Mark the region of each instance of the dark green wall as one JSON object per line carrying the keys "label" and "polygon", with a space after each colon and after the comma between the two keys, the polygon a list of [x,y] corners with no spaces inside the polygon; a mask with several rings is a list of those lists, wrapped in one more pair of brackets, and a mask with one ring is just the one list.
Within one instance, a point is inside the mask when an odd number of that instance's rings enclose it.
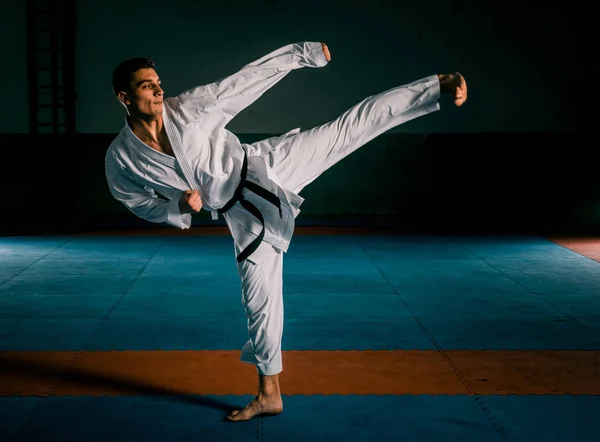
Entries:
{"label": "dark green wall", "polygon": [[[474,0],[228,0],[222,1],[160,0],[76,0],[76,132],[113,134],[122,128],[124,111],[112,94],[110,81],[114,67],[125,58],[142,55],[155,59],[167,96],[230,75],[248,63],[285,44],[307,40],[328,42],[333,59],[325,69],[303,69],[293,72],[232,121],[229,128],[235,133],[282,133],[297,127],[308,128],[330,121],[367,96],[430,74],[459,70],[466,76],[471,91],[468,105],[455,112],[450,108],[391,130],[396,133],[512,133],[572,131],[585,115],[595,115],[593,94],[596,74],[593,43],[592,7],[568,7],[563,4],[528,0],[505,0],[501,2]],[[0,80],[6,92],[0,103],[0,133],[28,133],[26,16],[24,0],[3,0],[0,18],[0,39],[5,42]]]}

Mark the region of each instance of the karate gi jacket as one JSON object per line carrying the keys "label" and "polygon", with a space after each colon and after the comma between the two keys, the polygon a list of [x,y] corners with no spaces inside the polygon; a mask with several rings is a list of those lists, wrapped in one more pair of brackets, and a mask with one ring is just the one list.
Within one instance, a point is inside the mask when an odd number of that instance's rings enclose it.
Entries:
{"label": "karate gi jacket", "polygon": [[[266,161],[265,155],[277,147],[287,136],[299,132],[297,128],[277,137],[270,138],[258,147],[242,143],[233,133],[225,129],[230,120],[293,70],[303,67],[321,67],[327,64],[320,42],[301,42],[282,47],[245,66],[236,73],[210,84],[196,87],[163,101],[163,124],[175,154],[175,158],[157,151],[142,142],[132,131],[127,122],[109,147],[105,157],[105,174],[111,195],[138,217],[154,223],[165,223],[185,230],[191,226],[191,214],[180,214],[178,203],[183,191],[198,190],[205,210],[211,211],[214,219],[221,208],[232,198],[239,181],[245,148],[248,156],[247,179],[277,195],[281,202],[282,213],[272,204],[244,188],[243,196],[259,209],[265,219],[265,235],[263,240],[286,253],[293,233],[294,222],[303,199],[289,189],[283,187]],[[237,202],[232,208],[223,215],[237,247],[242,250],[261,232],[262,224]]]}

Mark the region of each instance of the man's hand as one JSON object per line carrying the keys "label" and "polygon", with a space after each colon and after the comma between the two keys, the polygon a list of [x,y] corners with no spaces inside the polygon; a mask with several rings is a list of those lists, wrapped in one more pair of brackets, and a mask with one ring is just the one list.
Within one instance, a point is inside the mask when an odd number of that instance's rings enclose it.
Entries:
{"label": "man's hand", "polygon": [[202,201],[199,194],[198,190],[187,190],[181,197],[179,201],[179,207],[181,214],[184,214],[196,212],[196,213],[200,211],[202,207]]}
{"label": "man's hand", "polygon": [[325,43],[321,43],[324,55],[328,63],[331,59],[331,56],[328,48],[326,44]]}

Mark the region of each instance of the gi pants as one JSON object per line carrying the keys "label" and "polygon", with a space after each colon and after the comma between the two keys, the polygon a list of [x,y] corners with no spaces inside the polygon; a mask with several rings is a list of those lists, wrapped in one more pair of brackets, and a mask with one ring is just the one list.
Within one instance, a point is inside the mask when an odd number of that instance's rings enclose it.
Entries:
{"label": "gi pants", "polygon": [[[365,99],[345,112],[340,117],[326,124],[289,136],[278,147],[267,154],[266,160],[277,176],[282,186],[298,194],[302,189],[329,168],[377,136],[394,127],[439,109],[440,87],[437,75],[432,75],[403,86],[397,87]],[[242,284],[242,300],[247,318],[249,339],[242,349],[241,360],[256,365],[259,375],[273,375],[282,372],[282,350],[281,346],[284,318],[283,293],[283,253],[264,241],[250,259],[237,264]],[[258,148],[265,140],[253,144]]]}

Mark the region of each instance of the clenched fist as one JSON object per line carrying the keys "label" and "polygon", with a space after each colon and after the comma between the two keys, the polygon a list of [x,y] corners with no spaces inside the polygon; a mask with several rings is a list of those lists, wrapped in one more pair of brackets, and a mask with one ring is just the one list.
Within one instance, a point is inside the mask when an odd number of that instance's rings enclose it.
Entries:
{"label": "clenched fist", "polygon": [[202,207],[202,201],[199,194],[198,190],[187,190],[181,197],[179,201],[179,209],[182,214],[186,213],[199,212]]}
{"label": "clenched fist", "polygon": [[331,56],[327,45],[325,43],[321,43],[323,52],[325,57],[328,63],[331,59]]}

